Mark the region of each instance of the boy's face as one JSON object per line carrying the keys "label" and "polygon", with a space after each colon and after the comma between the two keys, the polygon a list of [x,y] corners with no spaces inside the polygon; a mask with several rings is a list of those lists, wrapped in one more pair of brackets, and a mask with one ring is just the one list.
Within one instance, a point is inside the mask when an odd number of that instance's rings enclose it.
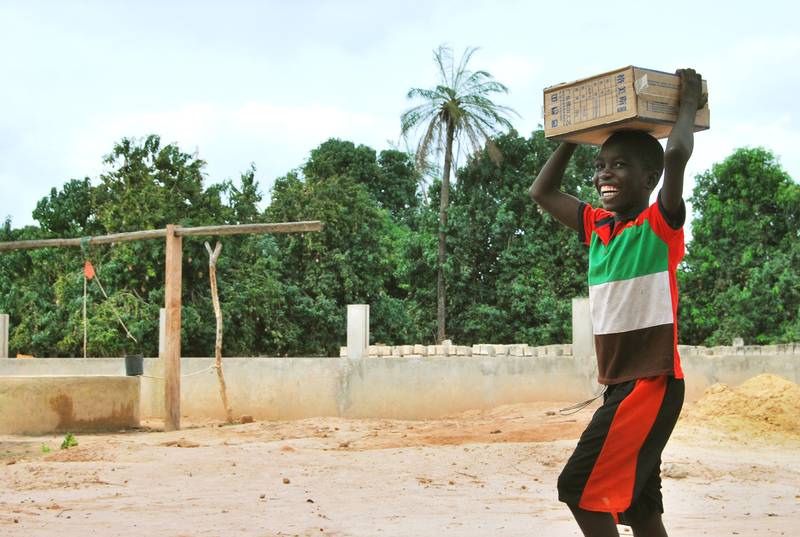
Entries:
{"label": "boy's face", "polygon": [[658,182],[660,174],[653,170],[647,170],[640,158],[621,143],[604,144],[595,161],[595,172],[593,178],[593,182],[605,209],[613,213],[620,219],[632,218],[636,216],[648,207],[650,195]]}

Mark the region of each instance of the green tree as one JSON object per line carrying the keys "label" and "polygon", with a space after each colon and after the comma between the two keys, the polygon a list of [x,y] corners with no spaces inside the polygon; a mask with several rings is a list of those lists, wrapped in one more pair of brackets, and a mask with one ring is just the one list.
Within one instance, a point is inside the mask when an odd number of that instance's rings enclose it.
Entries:
{"label": "green tree", "polygon": [[690,201],[697,216],[692,225],[692,240],[678,276],[682,294],[679,309],[682,340],[695,344],[730,344],[732,337],[741,337],[750,342],[761,344],[778,341],[791,341],[797,337],[796,321],[800,304],[800,279],[796,263],[800,239],[800,187],[784,172],[775,156],[764,148],[743,148],[696,178],[696,186]]}
{"label": "green tree", "polygon": [[363,145],[356,146],[353,142],[331,138],[312,151],[309,160],[301,167],[305,177],[315,180],[324,180],[336,175],[341,176],[345,175],[366,186],[367,190],[380,206],[390,212],[396,222],[409,224],[413,222],[413,215],[420,202],[417,195],[418,179],[410,155],[394,149],[382,151],[378,158],[374,149]]}
{"label": "green tree", "polygon": [[423,132],[418,143],[416,155],[417,170],[421,173],[427,165],[428,158],[436,152],[444,150],[444,164],[440,195],[437,285],[437,341],[441,342],[445,337],[446,286],[445,267],[447,260],[447,208],[449,204],[450,176],[455,143],[466,145],[466,149],[478,152],[483,148],[496,163],[500,157],[500,152],[491,140],[498,127],[511,128],[507,115],[514,113],[510,108],[495,104],[488,96],[497,93],[507,93],[508,89],[483,70],[473,72],[467,69],[467,63],[477,48],[467,48],[458,64],[454,63],[451,48],[442,45],[433,53],[438,68],[439,84],[433,89],[412,88],[407,95],[409,99],[423,99],[423,103],[408,110],[401,116],[401,135],[406,138],[421,127]]}
{"label": "green tree", "polygon": [[[301,169],[276,180],[266,215],[272,222],[318,220],[324,223],[323,232],[275,237],[282,258],[281,281],[285,290],[285,316],[292,321],[287,324],[289,349],[304,355],[335,355],[346,338],[346,305],[357,303],[371,304],[371,339],[390,344],[415,337],[413,324],[407,314],[405,300],[408,292],[397,284],[395,276],[397,262],[396,245],[407,228],[392,219],[392,209],[416,204],[414,200],[397,195],[410,182],[416,186],[414,174],[398,172],[399,155],[388,154],[385,168],[379,164],[374,149],[331,138],[312,151],[310,159]],[[387,177],[401,178],[400,189],[385,183]]]}
{"label": "green tree", "polygon": [[[85,248],[53,248],[4,253],[0,258],[0,307],[12,315],[11,347],[14,351],[38,355],[82,356],[83,338],[83,264],[88,256],[109,295],[107,300],[93,280],[87,287],[88,354],[94,356],[116,356],[136,350],[152,356],[158,352],[158,313],[164,302],[164,241],[145,240]],[[8,221],[2,231],[5,241],[53,237],[76,237],[163,227],[169,223],[191,226],[245,223],[266,221],[258,206],[261,200],[253,166],[235,183],[230,179],[203,189],[203,161],[196,160],[172,144],[162,145],[157,135],[141,139],[123,139],[104,160],[106,167],[98,186],[92,187],[88,179],[66,183],[60,193],[56,188],[38,203],[33,215],[42,226],[13,230]],[[282,292],[273,270],[281,261],[266,237],[225,237],[225,248],[219,263],[220,294],[224,303],[226,339],[225,354],[270,353],[279,347],[273,334],[281,331],[279,311]],[[183,270],[182,350],[184,355],[213,355],[215,334],[208,278],[208,259],[203,243],[206,237],[188,237],[184,240]],[[112,304],[139,343],[130,341],[114,314]]]}
{"label": "green tree", "polygon": [[94,216],[94,207],[92,201],[92,190],[89,178],[82,180],[72,180],[64,185],[60,193],[53,187],[49,196],[39,201],[32,214],[33,218],[38,221],[42,229],[56,237],[73,237],[91,230],[95,228]]}
{"label": "green tree", "polygon": [[[505,341],[535,345],[561,343],[571,341],[571,302],[574,297],[587,296],[588,249],[578,241],[577,235],[540,210],[528,195],[528,188],[558,144],[545,140],[543,131],[537,130],[527,140],[514,132],[493,138],[504,157],[498,166],[483,154],[472,159],[459,171],[459,181],[453,192],[448,241],[452,249],[448,265],[448,279],[451,283],[451,330],[458,335],[458,340],[472,344]],[[596,206],[598,200],[591,180],[597,147],[580,146],[564,178],[564,191]]]}

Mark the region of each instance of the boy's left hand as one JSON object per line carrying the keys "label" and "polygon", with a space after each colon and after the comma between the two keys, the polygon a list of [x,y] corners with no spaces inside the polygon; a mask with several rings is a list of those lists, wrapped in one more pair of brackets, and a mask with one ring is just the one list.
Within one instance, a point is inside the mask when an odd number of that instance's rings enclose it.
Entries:
{"label": "boy's left hand", "polygon": [[702,76],[693,69],[688,68],[686,69],[678,69],[675,73],[681,77],[680,97],[681,105],[692,103],[696,103],[696,110],[702,109],[707,104],[709,94],[702,92]]}

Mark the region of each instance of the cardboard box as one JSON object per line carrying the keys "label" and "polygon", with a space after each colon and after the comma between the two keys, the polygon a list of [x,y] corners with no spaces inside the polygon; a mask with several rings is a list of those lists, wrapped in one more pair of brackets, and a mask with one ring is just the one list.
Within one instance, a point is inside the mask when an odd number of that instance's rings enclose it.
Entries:
{"label": "cardboard box", "polygon": [[[546,138],[557,141],[566,141],[601,146],[614,131],[626,129],[645,130],[657,138],[664,138],[668,136],[677,117],[680,76],[673,74],[630,66],[622,69],[564,84],[549,87],[544,90],[544,118]],[[709,129],[709,110],[707,105],[698,111],[695,120],[695,131]],[[707,92],[707,82],[703,80],[703,91]]]}

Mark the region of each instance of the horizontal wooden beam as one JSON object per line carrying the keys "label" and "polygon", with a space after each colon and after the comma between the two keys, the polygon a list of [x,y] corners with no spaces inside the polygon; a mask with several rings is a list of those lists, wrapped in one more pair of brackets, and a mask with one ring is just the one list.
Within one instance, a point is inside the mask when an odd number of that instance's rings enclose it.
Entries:
{"label": "horizontal wooden beam", "polygon": [[[92,245],[150,239],[165,238],[167,233],[165,228],[158,230],[148,230],[82,238],[29,240],[0,243],[0,252],[7,251],[61,247],[80,247],[83,242],[87,245]],[[244,234],[286,233],[320,231],[324,228],[320,221],[306,221],[308,222],[229,225],[188,228],[175,228],[175,236],[191,236],[195,235],[208,236]]]}
{"label": "horizontal wooden beam", "polygon": [[[24,250],[42,248],[65,247],[80,247],[85,238],[77,238],[65,239],[50,239],[17,241],[0,243],[0,251]],[[87,245],[92,245],[148,239],[162,238],[166,237],[166,229],[160,230],[150,230],[89,237],[85,239]]]}
{"label": "horizontal wooden beam", "polygon": [[248,224],[212,226],[189,228],[175,228],[175,235],[180,237],[187,236],[196,236],[200,235],[211,236],[242,234],[292,233],[298,232],[321,231],[323,227],[321,222],[317,221],[307,221],[303,222],[283,223]]}

